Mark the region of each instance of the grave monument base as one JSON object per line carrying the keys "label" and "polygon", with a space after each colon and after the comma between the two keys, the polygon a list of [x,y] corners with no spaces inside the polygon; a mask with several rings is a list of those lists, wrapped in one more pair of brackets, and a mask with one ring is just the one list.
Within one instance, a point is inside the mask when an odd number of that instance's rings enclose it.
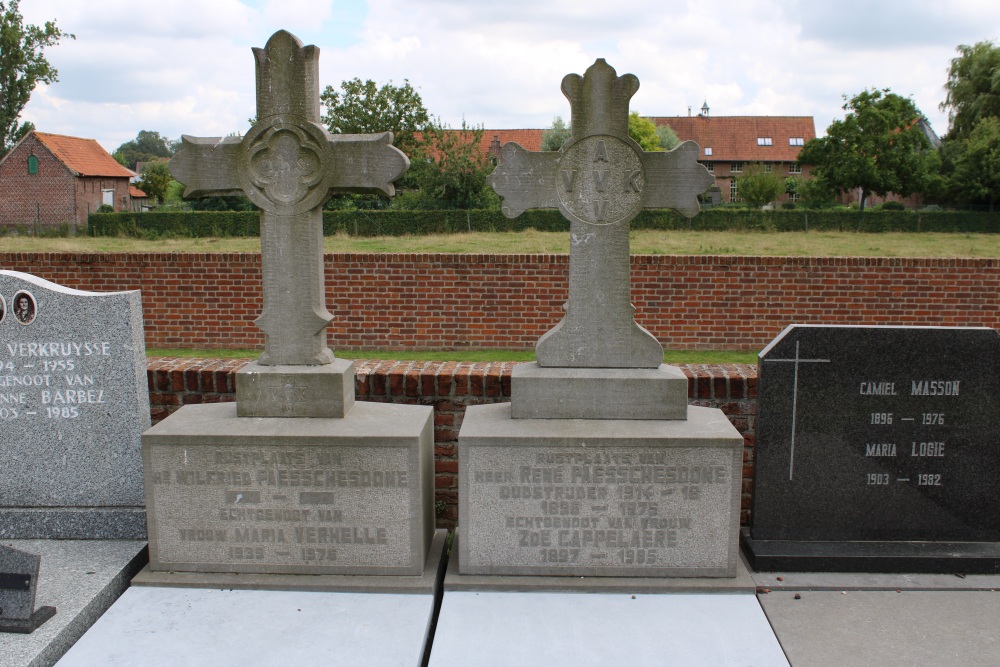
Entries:
{"label": "grave monument base", "polygon": [[24,619],[0,619],[0,633],[8,633],[31,634],[48,620],[52,618],[56,613],[56,608],[51,606],[43,606],[38,608],[31,614],[30,618]]}
{"label": "grave monument base", "polygon": [[238,417],[299,417],[342,418],[349,412],[355,401],[354,387],[355,383],[354,361],[336,358],[331,364],[307,366],[293,366],[287,365],[265,366],[255,361],[236,372],[236,388],[238,399]]}
{"label": "grave monument base", "polygon": [[511,374],[512,414],[513,419],[643,419],[682,420],[687,418],[688,379],[680,369],[662,363],[658,368],[587,368],[543,367],[536,362],[517,364]]}
{"label": "grave monument base", "polygon": [[140,571],[132,581],[132,586],[181,588],[212,588],[230,590],[249,590],[403,594],[436,594],[440,589],[445,573],[446,560],[444,555],[447,544],[447,529],[436,529],[423,572],[418,576],[379,575],[321,575],[232,573],[206,572],[165,572],[153,571],[147,566]]}
{"label": "grave monument base", "polygon": [[741,528],[740,539],[744,553],[754,570],[760,572],[825,572],[1000,574],[1000,544],[989,542],[851,541],[754,540],[750,528]]}
{"label": "grave monument base", "polygon": [[471,575],[548,575],[582,577],[735,577],[737,572],[743,438],[720,410],[691,406],[685,420],[512,419],[510,403],[467,407],[459,439],[459,508],[462,539],[458,546],[459,572]]}
{"label": "grave monument base", "polygon": [[358,402],[343,419],[238,417],[236,403],[186,406],[142,435],[151,570],[163,572],[217,572],[264,574],[389,575],[422,576],[434,532],[432,411],[431,407]]}

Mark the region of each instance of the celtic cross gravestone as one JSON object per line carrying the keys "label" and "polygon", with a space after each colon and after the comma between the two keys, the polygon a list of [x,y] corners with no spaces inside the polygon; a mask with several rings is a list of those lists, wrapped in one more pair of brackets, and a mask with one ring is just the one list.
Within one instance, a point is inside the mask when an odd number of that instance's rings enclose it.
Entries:
{"label": "celtic cross gravestone", "polygon": [[564,319],[537,342],[537,361],[541,367],[658,368],[664,353],[656,338],[634,321],[634,309],[630,301],[629,222],[644,208],[671,208],[690,218],[699,212],[697,196],[715,182],[704,166],[697,164],[698,146],[687,141],[671,152],[644,152],[628,135],[628,104],[640,84],[633,74],[617,77],[614,69],[600,58],[581,76],[573,73],[564,77],[561,89],[572,105],[572,136],[559,152],[530,152],[511,142],[501,149],[500,165],[491,178],[491,184],[504,200],[503,213],[513,218],[530,208],[558,208],[571,224],[569,296]]}
{"label": "celtic cross gravestone", "polygon": [[[244,137],[200,138],[184,136],[182,148],[169,164],[174,177],[185,184],[185,198],[244,193],[260,210],[264,310],[256,322],[265,334],[265,349],[258,361],[239,376],[240,416],[344,416],[353,400],[352,364],[336,359],[327,346],[325,328],[333,316],[326,310],[323,259],[322,205],[331,194],[359,192],[395,193],[392,183],[408,169],[408,158],[392,145],[392,133],[369,135],[332,135],[319,123],[318,48],[304,44],[285,30],[274,34],[263,49],[255,48],[257,84],[257,121]],[[281,366],[329,366],[323,374],[299,368],[274,369]]]}

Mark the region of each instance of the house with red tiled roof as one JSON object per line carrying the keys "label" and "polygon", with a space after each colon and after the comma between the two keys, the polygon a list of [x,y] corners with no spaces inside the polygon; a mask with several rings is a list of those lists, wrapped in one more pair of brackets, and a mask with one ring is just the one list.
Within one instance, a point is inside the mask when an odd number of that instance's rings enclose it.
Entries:
{"label": "house with red tiled roof", "polygon": [[116,211],[133,209],[133,198],[129,182],[135,173],[116,162],[95,140],[33,131],[25,136],[0,162],[0,225],[61,225],[86,226],[88,214],[104,204],[112,206]]}
{"label": "house with red tiled roof", "polygon": [[[649,118],[658,126],[668,125],[682,141],[695,141],[700,147],[699,161],[713,173],[723,201],[738,201],[737,179],[748,163],[761,163],[764,168],[786,178],[790,176],[809,177],[809,166],[798,163],[797,158],[804,144],[815,137],[815,125],[812,116],[710,116],[707,104],[698,116],[660,117]],[[797,195],[782,195],[780,201],[795,201]]]}

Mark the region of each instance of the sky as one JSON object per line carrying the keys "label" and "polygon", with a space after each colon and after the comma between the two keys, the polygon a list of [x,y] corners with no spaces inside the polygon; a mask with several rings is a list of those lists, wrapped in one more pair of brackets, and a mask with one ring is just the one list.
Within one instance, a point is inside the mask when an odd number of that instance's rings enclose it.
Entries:
{"label": "sky", "polygon": [[155,4],[128,0],[20,0],[25,23],[42,24],[50,19],[77,37],[45,51],[60,81],[36,88],[22,115],[41,131],[96,139],[109,153],[145,129],[175,140],[182,134],[207,137],[246,132],[255,113],[254,47],[260,47],[280,28],[320,48],[320,88],[354,78],[401,85],[406,79],[418,90],[429,113],[455,128],[464,121],[491,129],[550,127],[555,116],[569,120],[570,108],[559,88],[566,73],[582,73],[598,58],[604,58],[621,74],[631,72],[641,80],[630,109],[646,116],[684,115],[707,102],[714,116],[753,115],[812,116],[819,136],[832,121],[843,116],[843,98],[876,86],[912,98],[940,136],[947,132],[947,114],[940,110],[948,68],[958,45],[1000,39],[1000,3],[995,0],[696,0],[633,0],[624,4],[600,0],[158,0]]}

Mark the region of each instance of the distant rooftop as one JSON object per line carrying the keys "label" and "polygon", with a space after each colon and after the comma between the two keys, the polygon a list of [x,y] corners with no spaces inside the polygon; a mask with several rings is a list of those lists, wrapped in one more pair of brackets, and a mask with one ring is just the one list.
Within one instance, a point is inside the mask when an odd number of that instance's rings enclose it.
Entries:
{"label": "distant rooftop", "polygon": [[65,165],[78,176],[99,176],[132,178],[133,172],[120,164],[100,146],[96,140],[46,133],[35,131],[34,136],[44,145]]}

